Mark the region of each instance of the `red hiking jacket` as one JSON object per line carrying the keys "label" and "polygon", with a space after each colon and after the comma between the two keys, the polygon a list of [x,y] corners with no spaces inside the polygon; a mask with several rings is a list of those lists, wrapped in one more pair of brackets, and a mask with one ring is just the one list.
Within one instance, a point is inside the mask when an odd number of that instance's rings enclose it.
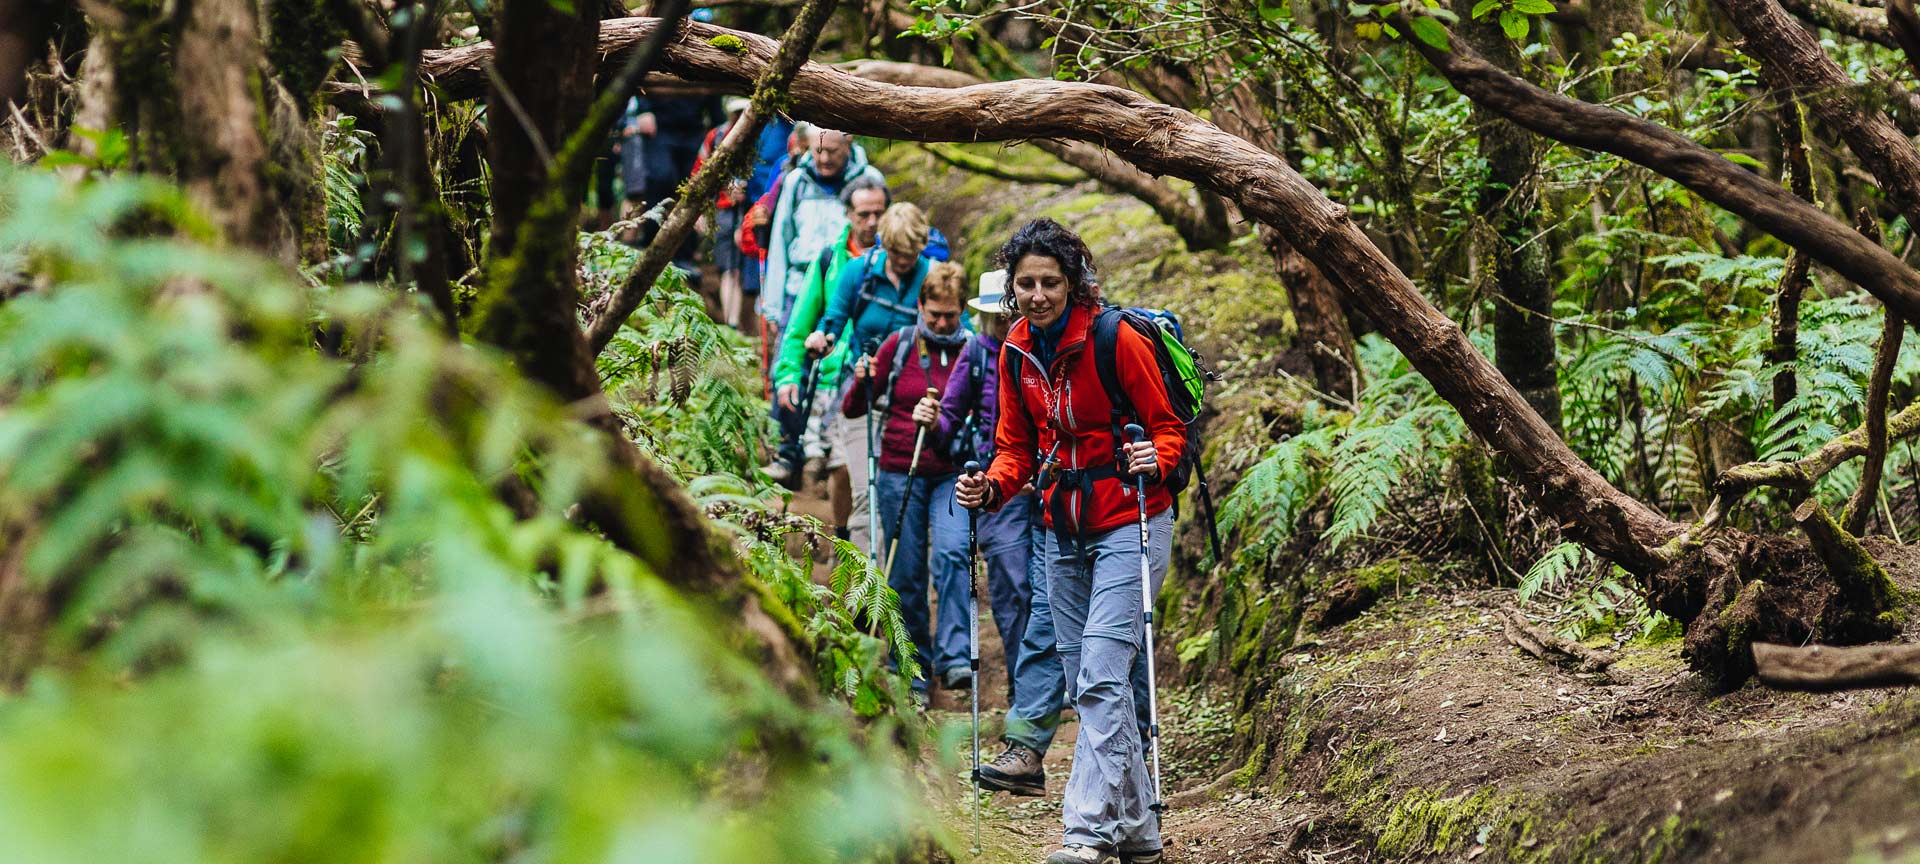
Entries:
{"label": "red hiking jacket", "polygon": [[[1015,323],[1003,347],[999,365],[999,417],[995,440],[996,454],[987,477],[997,488],[996,503],[1011,500],[1027,482],[1035,481],[1042,457],[1052,454],[1045,496],[1046,523],[1057,531],[1099,533],[1136,522],[1139,513],[1133,477],[1117,465],[1114,408],[1100,380],[1094,360],[1091,327],[1097,308],[1077,305],[1070,308],[1051,369],[1039,369],[1031,326],[1025,319]],[[1168,399],[1151,344],[1132,328],[1121,326],[1117,332],[1115,369],[1158,453],[1160,477],[1171,472],[1183,454],[1186,431]],[[1147,515],[1152,516],[1172,506],[1172,497],[1156,480],[1147,480]],[[1009,380],[1017,365],[1019,382]]]}
{"label": "red hiking jacket", "polygon": [[[919,427],[912,420],[913,409],[930,387],[944,393],[954,365],[964,350],[963,346],[932,349],[927,370],[921,368],[920,359],[928,343],[916,339],[893,390],[884,423],[878,464],[883,471],[905,473],[912,467],[913,447]],[[883,386],[892,373],[893,359],[897,351],[900,330],[883,340],[877,351],[869,378],[857,381],[843,399],[842,413],[849,418],[861,418],[867,413],[869,387]],[[937,476],[955,473],[958,469],[944,457],[945,449],[931,431],[926,437],[914,476]]]}

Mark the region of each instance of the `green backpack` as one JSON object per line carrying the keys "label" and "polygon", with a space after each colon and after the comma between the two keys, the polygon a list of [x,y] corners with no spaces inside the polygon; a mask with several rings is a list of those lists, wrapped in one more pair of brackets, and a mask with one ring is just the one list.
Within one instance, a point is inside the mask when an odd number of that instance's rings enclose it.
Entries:
{"label": "green backpack", "polygon": [[1105,305],[1095,318],[1091,329],[1096,370],[1113,407],[1112,420],[1115,442],[1123,441],[1121,429],[1127,424],[1140,422],[1139,415],[1119,381],[1115,360],[1119,328],[1126,325],[1147,338],[1153,346],[1158,368],[1175,414],[1189,427],[1181,460],[1161,482],[1176,498],[1196,478],[1214,560],[1222,559],[1210,490],[1201,465],[1203,446],[1192,425],[1203,409],[1205,384],[1220,377],[1204,366],[1199,355],[1184,343],[1182,325],[1174,314],[1165,310]]}

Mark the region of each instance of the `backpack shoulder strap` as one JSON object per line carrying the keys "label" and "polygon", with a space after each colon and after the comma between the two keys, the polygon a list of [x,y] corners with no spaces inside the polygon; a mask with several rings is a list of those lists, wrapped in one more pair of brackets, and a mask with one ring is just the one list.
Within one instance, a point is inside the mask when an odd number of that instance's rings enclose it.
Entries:
{"label": "backpack shoulder strap", "polygon": [[1116,355],[1119,329],[1125,321],[1127,312],[1119,306],[1105,305],[1096,316],[1092,328],[1093,351],[1096,371],[1112,406],[1112,412],[1115,418],[1135,418],[1135,413],[1132,404],[1118,378]]}
{"label": "backpack shoulder strap", "polygon": [[968,347],[969,357],[969,369],[968,382],[971,389],[971,402],[978,403],[983,395],[988,353],[984,339],[980,334],[976,334],[969,339]]}
{"label": "backpack shoulder strap", "polygon": [[[878,247],[860,255],[862,268],[860,276],[853,285],[853,308],[848,320],[850,324],[856,324],[864,313],[870,297],[866,289],[866,281],[871,272],[873,257]],[[845,273],[843,270],[841,284],[835,286],[836,290],[843,290]]]}
{"label": "backpack shoulder strap", "polygon": [[894,338],[896,342],[886,387],[882,398],[886,399],[889,404],[916,337],[916,327],[908,326],[894,332]]}

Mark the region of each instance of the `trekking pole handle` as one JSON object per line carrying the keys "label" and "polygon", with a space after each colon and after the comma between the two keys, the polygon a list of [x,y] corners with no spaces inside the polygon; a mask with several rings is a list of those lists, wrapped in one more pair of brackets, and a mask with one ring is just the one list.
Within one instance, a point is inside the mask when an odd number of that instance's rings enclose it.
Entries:
{"label": "trekking pole handle", "polygon": [[1131,423],[1124,426],[1123,431],[1128,438],[1129,443],[1136,443],[1142,439],[1145,435],[1145,431],[1143,427],[1136,423]]}
{"label": "trekking pole handle", "polygon": [[978,474],[983,466],[977,461],[967,461],[964,466],[965,473],[972,475]]}

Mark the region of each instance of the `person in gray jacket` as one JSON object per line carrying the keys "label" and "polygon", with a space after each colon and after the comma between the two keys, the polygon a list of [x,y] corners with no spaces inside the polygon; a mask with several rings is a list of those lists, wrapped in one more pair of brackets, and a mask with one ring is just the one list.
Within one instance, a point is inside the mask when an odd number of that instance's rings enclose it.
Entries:
{"label": "person in gray jacket", "polygon": [[868,163],[866,155],[849,134],[833,130],[814,130],[809,150],[783,179],[773,213],[766,270],[760,297],[760,312],[777,333],[783,330],[795,297],[803,286],[807,268],[848,224],[844,206],[837,196],[846,183],[865,176],[884,183],[884,175]]}

